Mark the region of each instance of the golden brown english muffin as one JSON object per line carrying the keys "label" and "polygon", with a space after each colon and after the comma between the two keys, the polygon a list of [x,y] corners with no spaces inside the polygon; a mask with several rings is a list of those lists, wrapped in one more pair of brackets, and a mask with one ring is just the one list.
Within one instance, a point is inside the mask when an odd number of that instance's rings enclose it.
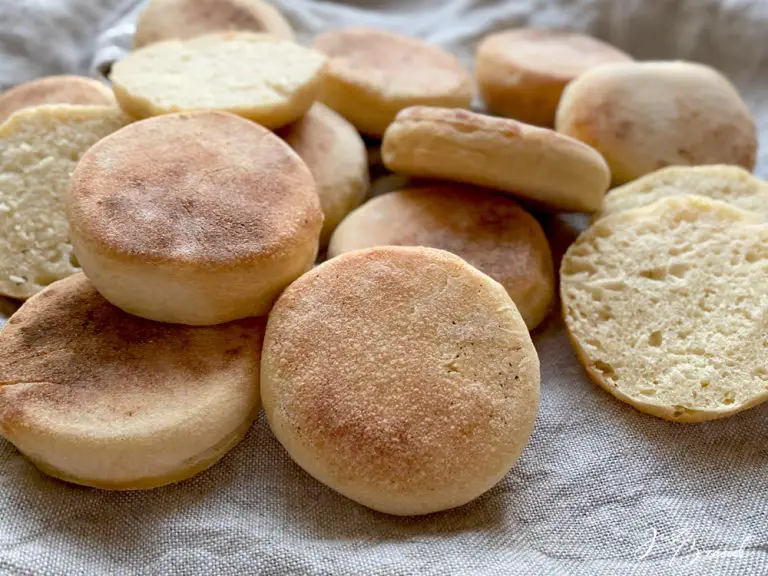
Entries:
{"label": "golden brown english muffin", "polygon": [[719,72],[707,66],[689,62],[676,61],[672,62],[629,62],[608,64],[588,70],[565,88],[557,113],[556,125],[557,131],[592,145],[603,155],[610,167],[615,185],[622,184],[664,167],[674,165],[731,164],[742,166],[751,172],[755,163],[757,143],[755,123],[751,113],[732,84]]}
{"label": "golden brown english muffin", "polygon": [[402,111],[386,131],[382,145],[383,162],[390,170],[411,176],[433,178],[468,183],[495,189],[529,200],[553,210],[593,212],[599,208],[610,181],[610,173],[604,160],[598,152],[578,141],[550,130],[521,123],[511,119],[493,117],[464,110],[428,107],[413,107]]}
{"label": "golden brown english muffin", "polygon": [[159,324],[131,316],[110,305],[81,273],[51,285],[21,306],[0,333],[0,432],[43,472],[66,481],[104,489],[121,490],[148,489],[189,478],[215,464],[246,435],[259,409],[259,362],[264,320],[248,319],[212,328]]}
{"label": "golden brown english muffin", "polygon": [[380,30],[364,28],[347,28],[323,33],[315,41],[314,48],[328,55],[329,63],[324,83],[323,101],[347,119],[361,132],[374,136],[381,136],[400,110],[410,106],[418,105],[469,108],[472,98],[472,80],[457,58],[439,48],[416,39]]}
{"label": "golden brown english muffin", "polygon": [[0,123],[4,122],[12,113],[25,108],[49,104],[94,105],[99,106],[105,106],[116,105],[112,90],[94,79],[84,77],[63,75],[42,78],[19,85],[0,94]]}
{"label": "golden brown english muffin", "polygon": [[326,61],[322,54],[270,35],[247,32],[225,32],[210,34],[189,39],[158,42],[132,52],[113,66],[110,74],[116,99],[123,110],[137,119],[183,111],[215,110],[228,112],[242,116],[272,129],[279,128],[299,119],[307,112],[319,95]]}
{"label": "golden brown english muffin", "polygon": [[439,250],[417,247],[381,247],[347,253],[321,264],[288,287],[270,313],[263,352],[261,389],[265,412],[272,431],[298,465],[320,481],[344,495],[375,510],[400,515],[424,514],[458,506],[475,499],[498,482],[520,456],[533,427],[539,399],[539,361],[524,321],[502,286],[455,255]]}
{"label": "golden brown english muffin", "polygon": [[530,329],[535,328],[544,318],[552,306],[555,282],[552,258],[546,236],[536,219],[509,197],[492,191],[460,185],[438,184],[431,186],[399,190],[374,198],[350,214],[335,231],[328,249],[329,257],[364,248],[387,245],[424,246],[446,250],[459,256],[504,286]]}
{"label": "golden brown english muffin", "polygon": [[290,25],[278,10],[269,3],[259,0],[150,0],[138,17],[132,45],[137,48],[160,41],[177,38],[184,39],[202,35],[213,32],[236,30],[267,33],[288,40],[294,40],[295,35]]}
{"label": "golden brown english muffin", "polygon": [[152,320],[199,325],[213,324],[266,313],[281,290],[310,267],[318,251],[318,241],[323,219],[312,175],[306,165],[290,147],[267,129],[236,116],[219,112],[199,112],[161,116],[133,124],[98,143],[83,156],[74,173],[67,204],[71,239],[82,268],[104,297],[123,310]]}
{"label": "golden brown english muffin", "polygon": [[353,126],[342,117],[329,108],[317,102],[301,120],[280,130],[278,134],[293,148],[306,163],[314,177],[324,218],[320,241],[321,248],[326,246],[334,229],[348,213],[360,204],[366,196],[370,183],[366,148],[362,139]]}
{"label": "golden brown english muffin", "polygon": [[476,77],[479,89],[490,112],[533,124],[551,127],[554,123],[557,106],[563,90],[568,83],[587,70],[605,63],[632,60],[629,55],[601,41],[586,35],[564,31],[543,29],[521,28],[501,32],[485,37],[478,47],[476,58]]}

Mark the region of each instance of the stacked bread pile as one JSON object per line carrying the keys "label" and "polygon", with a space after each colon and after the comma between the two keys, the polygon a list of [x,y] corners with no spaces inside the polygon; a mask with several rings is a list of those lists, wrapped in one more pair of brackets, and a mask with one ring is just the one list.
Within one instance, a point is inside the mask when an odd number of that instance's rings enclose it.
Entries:
{"label": "stacked bread pile", "polygon": [[[492,116],[471,111],[473,80],[455,56],[413,38],[373,29],[339,29],[319,36],[311,49],[295,44],[290,26],[274,8],[258,0],[228,0],[215,5],[187,0],[151,0],[138,21],[134,51],[111,69],[112,91],[84,78],[56,77],[25,84],[0,96],[0,254],[0,292],[26,301],[0,335],[0,431],[43,471],[68,481],[109,489],[151,488],[187,478],[214,464],[244,437],[263,403],[269,426],[294,460],[315,478],[363,505],[394,514],[424,514],[468,503],[498,482],[519,457],[531,434],[539,402],[539,360],[529,334],[552,310],[556,284],[552,256],[543,228],[529,211],[596,213],[595,222],[569,249],[560,268],[565,323],[588,374],[619,398],[657,416],[691,422],[731,414],[766,399],[768,329],[768,186],[749,175],[755,156],[755,129],[750,114],[729,82],[711,68],[684,62],[639,62],[598,40],[563,32],[517,29],[485,38],[477,52],[476,83]],[[388,169],[408,178],[408,186],[368,200],[368,162],[361,134],[381,141],[381,158]],[[611,183],[624,185],[604,197]]]}

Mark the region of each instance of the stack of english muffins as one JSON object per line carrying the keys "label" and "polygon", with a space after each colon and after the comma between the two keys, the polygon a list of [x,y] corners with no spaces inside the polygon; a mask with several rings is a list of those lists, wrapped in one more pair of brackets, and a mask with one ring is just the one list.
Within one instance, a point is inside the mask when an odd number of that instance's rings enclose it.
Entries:
{"label": "stack of english muffins", "polygon": [[[272,432],[299,466],[332,489],[372,509],[399,515],[425,514],[466,504],[495,485],[518,460],[533,430],[539,403],[540,365],[531,334],[554,310],[558,282],[562,316],[576,355],[591,379],[619,399],[648,414],[683,423],[730,416],[768,399],[768,184],[752,176],[757,145],[754,121],[733,85],[713,68],[687,62],[640,62],[599,40],[567,31],[518,29],[495,33],[478,43],[474,77],[455,56],[420,40],[373,28],[341,28],[319,35],[310,48],[297,44],[288,20],[262,0],[223,0],[211,11],[192,0],[150,0],[137,23],[133,51],[112,67],[109,86],[88,78],[61,76],[36,80],[0,94],[0,294],[25,301],[0,333],[0,432],[43,472],[66,481],[111,490],[149,489],[184,480],[215,464],[244,438],[262,407]],[[546,229],[557,213],[589,213],[593,223],[567,248],[557,273]],[[369,162],[377,155],[388,173],[383,186],[371,186]]]}

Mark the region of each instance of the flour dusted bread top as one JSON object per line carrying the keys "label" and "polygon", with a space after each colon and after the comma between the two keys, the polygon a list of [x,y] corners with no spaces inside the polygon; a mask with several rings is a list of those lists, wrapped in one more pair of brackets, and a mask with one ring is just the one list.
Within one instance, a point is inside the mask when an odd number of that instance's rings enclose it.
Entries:
{"label": "flour dusted bread top", "polygon": [[0,94],[0,124],[18,110],[25,108],[49,104],[93,105],[104,106],[115,105],[115,100],[111,89],[94,79],[79,76],[64,75],[41,78],[19,85]]}
{"label": "flour dusted bread top", "polygon": [[72,252],[64,209],[64,196],[70,184],[70,177],[80,157],[97,141],[127,124],[131,120],[115,106],[72,106],[63,104],[28,108],[18,111],[0,127],[0,293],[16,298],[28,298],[48,284],[76,272],[78,268]]}
{"label": "flour dusted bread top", "polygon": [[269,3],[261,0],[150,0],[139,16],[133,41],[134,48],[139,48],[148,44],[174,38],[185,39],[214,32],[236,30],[268,33],[287,40],[294,40],[294,33],[290,25],[278,10]]}
{"label": "flour dusted bread top", "polygon": [[582,234],[565,255],[561,269],[561,294],[565,322],[578,356],[592,378],[612,394],[643,411],[672,421],[695,422],[728,416],[768,399],[768,227],[759,216],[717,201],[692,195],[665,198],[647,207],[629,210],[603,218]]}

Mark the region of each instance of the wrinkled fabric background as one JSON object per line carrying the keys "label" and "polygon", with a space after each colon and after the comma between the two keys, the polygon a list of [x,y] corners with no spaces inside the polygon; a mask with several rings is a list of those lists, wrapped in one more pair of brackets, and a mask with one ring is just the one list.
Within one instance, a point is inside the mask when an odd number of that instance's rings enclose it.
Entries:
{"label": "wrinkled fabric background", "polygon": [[[474,503],[456,510],[415,519],[392,518],[352,503],[313,480],[292,463],[261,419],[244,442],[213,469],[185,483],[145,493],[109,493],[69,486],[42,476],[6,442],[0,439],[0,574],[314,574],[439,575],[586,574],[623,575],[659,574],[768,575],[768,405],[720,422],[684,426],[645,416],[609,397],[584,377],[555,316],[533,336],[542,360],[542,404],[534,434],[520,461],[499,485]],[[448,1],[366,0],[345,3],[286,0],[276,1],[306,43],[320,30],[351,24],[372,25],[416,35],[454,50],[470,66],[475,43],[488,31],[526,25],[581,29],[614,43],[640,59],[691,59],[717,66],[736,82],[757,116],[764,143],[768,140],[768,3],[764,0],[452,0]],[[98,74],[128,46],[138,2],[134,0],[0,0],[0,87],[5,87],[43,75],[64,72]],[[557,253],[570,240],[580,220],[563,218],[545,222]],[[767,145],[761,152],[758,172],[768,177]],[[0,316],[13,310],[11,303],[0,300]]]}

